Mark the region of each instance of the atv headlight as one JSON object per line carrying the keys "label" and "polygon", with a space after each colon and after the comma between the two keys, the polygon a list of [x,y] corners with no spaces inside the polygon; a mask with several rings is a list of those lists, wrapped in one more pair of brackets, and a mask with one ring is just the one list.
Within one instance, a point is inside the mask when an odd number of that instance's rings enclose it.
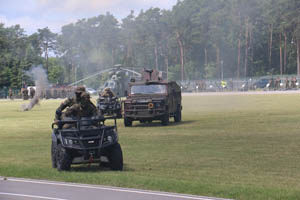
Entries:
{"label": "atv headlight", "polygon": [[73,143],[72,139],[69,139],[65,138],[64,141],[66,145],[72,145]]}
{"label": "atv headlight", "polygon": [[108,136],[107,139],[109,142],[112,142],[112,136]]}
{"label": "atv headlight", "polygon": [[78,144],[78,140],[74,140],[65,138],[64,141],[65,145],[73,145],[74,143],[74,145]]}
{"label": "atv headlight", "polygon": [[100,105],[100,109],[103,110],[105,110],[106,109],[106,105]]}

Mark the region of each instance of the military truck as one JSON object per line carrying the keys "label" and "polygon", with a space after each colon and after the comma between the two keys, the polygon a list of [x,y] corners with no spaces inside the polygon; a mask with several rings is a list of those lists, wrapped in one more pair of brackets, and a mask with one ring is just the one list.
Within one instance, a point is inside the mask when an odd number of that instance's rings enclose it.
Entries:
{"label": "military truck", "polygon": [[173,81],[169,82],[162,80],[157,70],[145,70],[142,74],[142,81],[136,82],[133,79],[129,84],[129,89],[126,100],[123,101],[124,113],[124,125],[128,127],[132,126],[132,121],[140,121],[140,123],[152,122],[154,120],[160,120],[163,125],[168,125],[170,117],[173,117],[175,122],[180,122],[181,118],[182,104],[181,89],[176,82]]}

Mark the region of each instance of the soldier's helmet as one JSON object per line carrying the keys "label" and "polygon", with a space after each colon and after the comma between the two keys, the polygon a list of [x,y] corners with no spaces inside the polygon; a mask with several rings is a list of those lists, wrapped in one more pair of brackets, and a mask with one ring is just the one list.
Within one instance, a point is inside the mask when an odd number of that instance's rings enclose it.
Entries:
{"label": "soldier's helmet", "polygon": [[107,87],[103,90],[106,92],[112,91],[111,90],[111,89]]}
{"label": "soldier's helmet", "polygon": [[86,91],[84,86],[79,86],[75,89],[75,93],[80,94]]}
{"label": "soldier's helmet", "polygon": [[80,97],[81,97],[82,102],[85,103],[89,101],[90,101],[90,94],[86,92],[82,92]]}
{"label": "soldier's helmet", "polygon": [[90,99],[90,94],[86,92],[82,92],[81,97],[81,98],[86,99]]}

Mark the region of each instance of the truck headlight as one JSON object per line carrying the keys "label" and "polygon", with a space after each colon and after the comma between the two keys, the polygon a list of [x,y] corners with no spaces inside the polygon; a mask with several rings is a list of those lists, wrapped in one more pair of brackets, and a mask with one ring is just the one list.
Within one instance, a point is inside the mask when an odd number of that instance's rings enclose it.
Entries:
{"label": "truck headlight", "polygon": [[149,103],[148,106],[149,109],[153,109],[154,108],[154,104],[153,103]]}

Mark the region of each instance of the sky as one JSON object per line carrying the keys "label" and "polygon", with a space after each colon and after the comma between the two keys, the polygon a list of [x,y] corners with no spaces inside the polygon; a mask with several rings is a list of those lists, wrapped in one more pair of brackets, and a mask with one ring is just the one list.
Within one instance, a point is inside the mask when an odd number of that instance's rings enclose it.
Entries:
{"label": "sky", "polygon": [[142,9],[146,10],[152,7],[157,7],[163,9],[171,9],[176,4],[177,0],[0,0],[0,23],[4,23],[5,27],[7,27],[18,24],[26,31],[26,34],[31,34],[42,28],[48,27],[53,32],[59,33],[63,25],[69,24],[75,22],[79,19],[92,17],[109,12],[116,17],[119,21],[129,15],[131,10],[133,10],[136,16]]}

